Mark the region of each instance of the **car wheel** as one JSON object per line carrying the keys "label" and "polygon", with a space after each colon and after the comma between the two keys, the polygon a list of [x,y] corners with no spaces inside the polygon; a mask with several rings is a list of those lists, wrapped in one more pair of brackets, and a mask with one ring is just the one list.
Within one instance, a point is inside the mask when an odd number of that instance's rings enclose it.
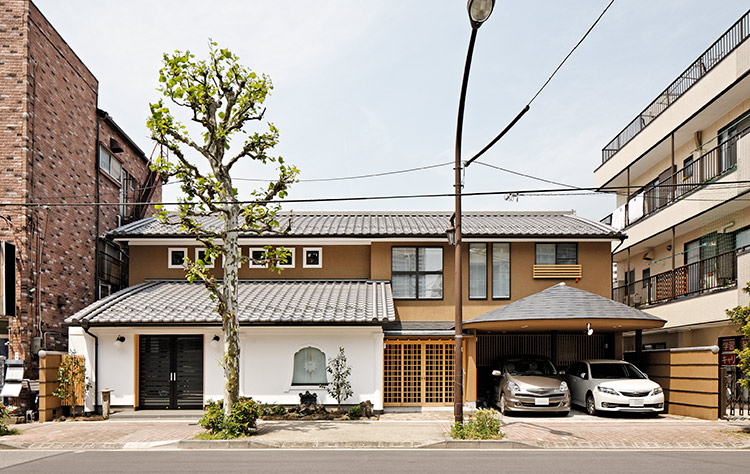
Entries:
{"label": "car wheel", "polygon": [[505,415],[506,414],[505,401],[505,397],[504,393],[501,392],[500,398],[498,404],[498,408],[501,415]]}
{"label": "car wheel", "polygon": [[593,415],[592,416],[596,414],[596,407],[594,397],[592,393],[588,393],[586,396],[586,411],[589,415]]}

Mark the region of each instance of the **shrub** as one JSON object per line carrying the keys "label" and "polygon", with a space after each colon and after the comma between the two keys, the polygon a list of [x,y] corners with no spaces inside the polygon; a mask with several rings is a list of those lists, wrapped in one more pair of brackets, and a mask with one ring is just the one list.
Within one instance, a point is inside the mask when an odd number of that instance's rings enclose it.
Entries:
{"label": "shrub", "polygon": [[231,414],[227,417],[224,416],[222,401],[209,401],[206,411],[199,421],[200,426],[201,426],[212,434],[219,435],[224,438],[234,438],[242,436],[250,435],[255,428],[257,420],[264,413],[264,406],[247,397],[242,397],[233,405]]}
{"label": "shrub", "polygon": [[286,415],[287,411],[286,407],[283,405],[278,404],[273,406],[272,413],[275,415],[279,415],[281,416]]}
{"label": "shrub", "polygon": [[359,405],[355,405],[349,410],[347,414],[350,419],[357,419],[361,417],[362,415],[361,411],[361,406]]}
{"label": "shrub", "polygon": [[465,423],[455,422],[451,428],[451,434],[454,439],[501,439],[503,435],[500,431],[500,420],[497,411],[491,409],[487,410],[481,409],[476,412],[476,418],[470,417]]}
{"label": "shrub", "polygon": [[351,367],[347,363],[345,352],[343,347],[340,346],[338,356],[329,359],[326,370],[331,376],[331,380],[326,384],[321,384],[320,387],[326,390],[330,396],[337,400],[338,411],[341,412],[341,408],[342,402],[353,395],[351,384],[349,380],[351,373]]}

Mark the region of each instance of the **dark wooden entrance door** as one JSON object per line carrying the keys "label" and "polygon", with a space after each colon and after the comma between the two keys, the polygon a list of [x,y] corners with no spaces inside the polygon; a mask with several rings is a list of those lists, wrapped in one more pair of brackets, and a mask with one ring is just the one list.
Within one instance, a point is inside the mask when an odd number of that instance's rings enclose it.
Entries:
{"label": "dark wooden entrance door", "polygon": [[176,409],[203,408],[203,336],[163,336],[141,335],[139,347],[139,408]]}

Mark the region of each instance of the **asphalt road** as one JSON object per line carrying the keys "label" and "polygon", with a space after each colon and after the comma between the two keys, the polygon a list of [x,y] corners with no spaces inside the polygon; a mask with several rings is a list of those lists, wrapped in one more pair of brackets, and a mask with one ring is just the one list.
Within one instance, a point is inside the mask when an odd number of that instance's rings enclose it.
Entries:
{"label": "asphalt road", "polygon": [[548,472],[557,474],[564,473],[643,473],[676,474],[725,472],[735,473],[746,472],[750,463],[750,451],[623,451],[461,450],[248,450],[166,451],[93,451],[71,452],[17,451],[0,451],[0,473],[66,474],[101,473],[285,473],[323,474],[340,473],[406,473],[413,474],[443,472],[459,473],[468,472],[508,472],[514,474]]}

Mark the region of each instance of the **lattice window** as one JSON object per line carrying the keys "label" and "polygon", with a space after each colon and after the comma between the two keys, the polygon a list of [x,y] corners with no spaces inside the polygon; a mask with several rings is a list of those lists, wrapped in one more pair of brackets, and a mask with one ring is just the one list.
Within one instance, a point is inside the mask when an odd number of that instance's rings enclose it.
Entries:
{"label": "lattice window", "polygon": [[454,357],[452,341],[401,341],[395,340],[385,342],[384,357],[384,404],[392,406],[447,405],[452,403],[453,397]]}

